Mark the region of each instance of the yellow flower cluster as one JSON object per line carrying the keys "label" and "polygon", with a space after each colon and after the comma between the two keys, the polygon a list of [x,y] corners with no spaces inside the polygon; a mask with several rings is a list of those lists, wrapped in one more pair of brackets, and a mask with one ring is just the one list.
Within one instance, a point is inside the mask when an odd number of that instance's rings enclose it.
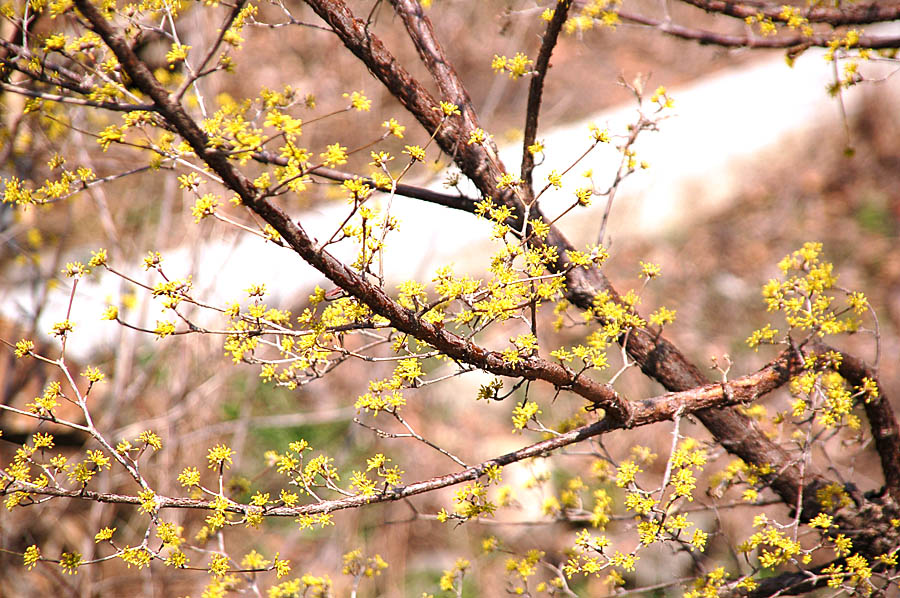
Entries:
{"label": "yellow flower cluster", "polygon": [[521,52],[517,52],[512,58],[502,55],[495,55],[490,66],[496,73],[505,72],[512,79],[517,79],[531,72],[531,66],[535,63]]}
{"label": "yellow flower cluster", "polygon": [[771,568],[787,563],[798,556],[803,562],[808,563],[811,559],[809,552],[804,551],[800,543],[790,538],[788,533],[771,523],[763,516],[754,522],[755,526],[764,526],[762,530],[753,534],[744,542],[737,547],[740,552],[747,553],[756,550],[758,563],[764,568]]}
{"label": "yellow flower cluster", "polygon": [[365,557],[360,548],[346,553],[342,557],[343,564],[342,573],[355,577],[365,577],[372,578],[380,575],[382,571],[388,568],[388,563],[377,553],[371,557]]}
{"label": "yellow flower cluster", "polygon": [[[800,249],[782,259],[779,266],[785,276],[783,280],[771,279],[763,287],[762,292],[768,311],[782,311],[790,330],[810,331],[820,336],[856,331],[861,323],[854,315],[860,315],[868,309],[868,301],[861,292],[847,292],[847,308],[840,308],[835,305],[835,297],[831,292],[838,278],[833,272],[833,264],[821,260],[822,244],[809,242]],[[754,331],[747,340],[748,345],[756,349],[760,343],[772,343],[779,332],[768,324],[761,329]]]}
{"label": "yellow flower cluster", "polygon": [[529,578],[533,577],[538,571],[538,564],[545,555],[545,552],[535,549],[530,549],[522,559],[508,558],[505,564],[507,575],[510,581],[510,586],[514,595],[523,595],[527,586]]}
{"label": "yellow flower cluster", "polygon": [[[614,29],[620,22],[617,10],[622,0],[591,0],[581,5],[579,12],[569,17],[564,24],[563,31],[568,34],[587,31],[593,28],[595,23],[599,23],[603,27]],[[540,17],[545,20],[551,20],[554,11],[547,9]]]}

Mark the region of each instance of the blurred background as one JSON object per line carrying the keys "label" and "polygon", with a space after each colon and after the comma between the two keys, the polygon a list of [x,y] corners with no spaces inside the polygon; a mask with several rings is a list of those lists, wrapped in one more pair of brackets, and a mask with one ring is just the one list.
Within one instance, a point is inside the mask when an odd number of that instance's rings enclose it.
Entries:
{"label": "blurred background", "polygon": [[[865,291],[879,318],[882,384],[889,396],[897,394],[900,318],[900,160],[896,81],[862,84],[843,92],[846,115],[826,90],[830,67],[813,51],[790,70],[781,51],[725,50],[669,38],[654,29],[622,24],[614,29],[598,27],[564,36],[552,58],[538,138],[546,141],[548,160],[576,156],[588,145],[591,121],[621,135],[639,108],[633,93],[619,82],[641,81],[648,92],[663,84],[675,101],[673,113],[635,147],[650,164],[624,184],[613,208],[606,273],[620,292],[640,288],[644,315],[663,305],[678,312],[665,334],[698,364],[734,362],[730,378],[751,372],[776,354],[773,349],[747,350],[745,338],[768,321],[759,288],[778,273],[777,261],[807,241],[821,241],[843,287]],[[393,364],[348,361],[325,378],[295,390],[262,383],[257,365],[236,364],[222,351],[222,337],[191,335],[162,339],[98,319],[107,304],[117,304],[125,321],[153,326],[161,310],[140,288],[109,276],[84,282],[76,296],[70,367],[99,366],[108,379],[90,395],[95,423],[114,442],[152,428],[163,438],[164,449],[145,458],[144,471],[160,495],[182,495],[175,475],[189,465],[205,470],[206,449],[223,442],[236,450],[229,493],[244,502],[257,490],[276,494],[283,484],[263,455],[302,437],[333,458],[344,481],[366,456],[382,451],[404,470],[405,484],[459,469],[452,460],[414,440],[382,438],[352,420],[402,433],[396,423],[357,413],[352,404],[372,380],[391,376]],[[225,546],[236,559],[251,550],[291,560],[295,574],[329,575],[338,595],[346,595],[351,579],[341,573],[341,555],[356,548],[382,556],[390,568],[362,586],[361,595],[412,596],[439,592],[438,579],[460,557],[471,559],[464,595],[503,596],[510,588],[506,560],[538,547],[548,563],[564,563],[576,532],[589,524],[594,489],[605,488],[620,506],[622,496],[597,454],[616,462],[636,456],[651,487],[661,478],[672,439],[670,424],[624,433],[503,470],[510,505],[492,518],[459,525],[435,521],[440,508],[452,509],[454,488],[400,502],[335,513],[335,527],[301,532],[293,521],[268,519],[261,530],[226,530]],[[50,323],[64,319],[72,282],[60,273],[67,261],[90,259],[90,250],[107,247],[114,267],[152,285],[156,280],[139,266],[148,251],[161,251],[174,276],[195,275],[195,295],[217,305],[245,298],[250,283],[267,282],[269,305],[300,313],[320,278],[283,249],[209,219],[196,224],[190,212],[194,199],[178,187],[176,170],[136,172],[47,207],[13,209],[4,203],[0,219],[0,338],[33,338],[42,353],[55,358],[59,346],[46,335]],[[372,101],[371,113],[346,112],[304,126],[303,143],[317,154],[334,141],[355,149],[381,136],[381,122],[394,117],[408,127],[403,140],[384,141],[383,148],[399,156],[404,144],[424,143],[428,138],[304,4],[283,5],[303,26],[247,26],[235,73],[202,80],[202,99],[212,109],[290,85],[300,96],[315,95],[315,108],[297,108],[305,122],[345,108],[349,91],[362,90]],[[517,171],[528,82],[492,72],[493,55],[536,54],[543,28],[536,3],[436,0],[428,12],[487,129],[503,149],[509,170]],[[474,373],[409,392],[403,416],[424,437],[471,465],[542,439],[540,431],[511,435],[511,412],[525,389],[500,402],[475,402],[479,386],[491,378]],[[99,131],[118,116],[50,106],[41,114],[23,114],[23,98],[3,93],[2,175],[41,182],[52,175],[46,164],[56,152],[104,177],[135,168],[134,153],[101,150],[82,130]],[[92,560],[110,552],[92,538],[104,526],[117,527],[118,545],[141,543],[147,519],[134,508],[55,500],[0,514],[3,549],[20,552],[35,543],[48,555],[75,550]],[[387,269],[428,282],[441,262],[477,276],[486,270],[490,246],[479,240],[486,228],[467,214],[448,214],[406,198],[393,199],[401,223]],[[139,571],[114,560],[65,576],[43,565],[22,576],[21,556],[0,551],[5,596],[45,590],[64,595],[200,596],[208,577],[195,571],[172,571],[157,563]],[[734,488],[721,497],[698,496],[692,520],[711,534],[708,562],[737,563],[729,547],[745,538],[758,505],[740,506],[740,490]],[[0,356],[1,401],[21,409],[60,373],[36,360],[16,360],[10,350]],[[333,229],[347,209],[332,183],[318,178],[305,195],[283,199],[287,208],[319,235]],[[628,588],[694,578],[709,564],[695,553],[646,550]],[[387,2],[349,2],[358,15],[371,14],[372,29],[421,82],[429,79]],[[823,454],[862,490],[878,489],[882,482],[870,448],[847,449],[852,438],[841,434],[822,441]],[[78,434],[0,412],[2,463],[35,431],[53,432],[63,455],[94,447]],[[591,420],[580,400],[533,385],[528,397],[541,403],[541,422],[555,430]],[[201,49],[213,39],[224,12],[199,5],[186,7],[178,23],[184,42]],[[183,526],[191,564],[203,568],[214,545],[195,540],[205,514],[173,511],[162,516]],[[595,241],[601,205],[559,222],[581,244]],[[450,160],[430,148],[428,168],[411,172],[407,181],[442,189]],[[638,543],[634,522],[617,507],[607,530],[615,548],[628,552]],[[672,20],[726,31],[744,28],[672,2]],[[663,390],[631,368],[617,382],[617,390],[633,399],[655,396]],[[577,343],[590,329],[570,325],[554,333],[548,306],[542,345]],[[840,346],[870,361],[876,356],[872,333],[841,338]],[[99,477],[96,491],[135,493],[134,484],[117,470]],[[512,321],[485,334],[482,343],[499,348],[526,327]],[[568,581],[578,595],[601,596],[611,589],[599,579]],[[164,67],[167,42],[149,39],[141,56]],[[639,276],[641,260],[661,264],[663,276],[645,287]],[[258,22],[284,23],[286,14],[277,4],[260,5]],[[614,173],[615,163],[600,155],[585,162],[599,178]],[[732,459],[711,445],[708,476],[724,469]],[[789,407],[788,393],[775,393],[764,401],[769,415]],[[343,170],[368,175],[368,151],[353,156]],[[631,10],[658,15],[660,2],[628,2]],[[684,421],[681,433],[708,441],[702,426]],[[529,587],[558,574],[543,566]],[[495,536],[501,549],[485,554],[483,541]],[[47,31],[60,25],[46,18],[36,25]],[[276,580],[260,576],[261,592]],[[783,430],[764,422],[776,437]]]}

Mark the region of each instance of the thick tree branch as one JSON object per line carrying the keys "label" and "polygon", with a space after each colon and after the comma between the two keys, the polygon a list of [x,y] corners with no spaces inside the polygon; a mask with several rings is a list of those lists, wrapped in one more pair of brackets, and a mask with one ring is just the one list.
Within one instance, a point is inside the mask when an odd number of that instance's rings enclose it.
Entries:
{"label": "thick tree branch", "polygon": [[[391,3],[400,17],[423,62],[437,85],[444,100],[452,102],[458,106],[462,113],[463,131],[467,132],[477,128],[477,117],[470,97],[453,66],[435,37],[431,21],[426,16],[420,3],[415,0],[391,0]],[[457,142],[466,141],[457,136]]]}
{"label": "thick tree branch", "polygon": [[[488,138],[481,144],[467,142],[471,133],[481,127],[470,96],[434,34],[432,23],[424,13],[420,4],[414,0],[391,0],[422,60],[437,86],[443,100],[451,102],[459,107],[462,116],[438,128],[425,123],[422,115],[414,114],[430,134],[436,134],[436,140],[445,153],[453,157],[460,169],[476,186],[484,197],[497,197],[505,204],[515,203],[514,194],[508,190],[499,190],[495,185],[505,171],[498,157],[498,150],[492,139]],[[344,2],[324,2],[320,0],[306,0],[333,27],[346,45],[355,43],[354,39],[329,19],[331,13],[338,10],[335,6]],[[383,69],[375,69],[367,62],[370,69],[389,90],[393,91],[392,83]],[[523,212],[517,209],[518,220],[513,226],[519,230],[523,223]],[[344,11],[353,19],[352,13],[344,6],[339,10]],[[315,7],[321,6],[322,12]]]}
{"label": "thick tree branch", "polygon": [[[369,31],[366,23],[355,18],[347,6],[341,1],[311,0],[306,3],[332,28],[350,52],[357,56],[375,77],[379,79],[392,94],[420,123],[429,132],[435,131],[441,123],[441,116],[436,110],[438,103],[433,97],[409,72],[404,69],[384,46],[382,42]],[[453,129],[452,124],[443,126],[444,130]]]}

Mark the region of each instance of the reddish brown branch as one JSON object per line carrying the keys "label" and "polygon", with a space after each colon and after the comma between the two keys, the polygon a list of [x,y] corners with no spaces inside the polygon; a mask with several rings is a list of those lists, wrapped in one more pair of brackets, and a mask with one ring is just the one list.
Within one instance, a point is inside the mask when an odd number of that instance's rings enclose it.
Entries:
{"label": "reddish brown branch", "polygon": [[[541,218],[540,210],[526,208],[515,194],[497,190],[497,183],[504,172],[493,145],[466,144],[465,140],[478,123],[470,104],[459,104],[464,116],[463,125],[469,129],[446,125],[439,130],[431,107],[416,102],[414,95],[421,87],[396,62],[380,41],[365,29],[365,23],[356,19],[341,0],[307,0],[308,4],[329,24],[348,49],[362,60],[373,74],[404,104],[435,138],[444,151],[454,157],[462,172],[473,181],[482,194],[498,199],[513,209],[516,218],[513,225],[520,228],[525,217]],[[733,409],[719,410],[698,411],[697,416],[727,450],[750,463],[771,465],[777,472],[771,486],[788,505],[796,505],[801,495],[805,498],[810,516],[815,514],[814,488],[823,483],[815,474],[804,475],[788,453],[765,436],[751,420]],[[683,391],[710,383],[696,367],[667,339],[648,330],[637,330],[628,335],[626,349],[645,374],[657,380],[669,391]],[[456,103],[469,100],[434,34],[427,16],[418,11],[405,9],[399,13],[420,54],[426,49],[435,54],[422,58],[442,93]],[[571,268],[566,254],[575,248],[555,226],[550,230],[546,243],[555,247],[560,258],[554,266],[566,274],[567,299],[582,310],[592,308],[594,297],[602,291],[607,291],[614,300],[621,301],[613,286],[598,269]],[[394,6],[407,7],[398,0]]]}
{"label": "reddish brown branch", "polygon": [[136,87],[153,99],[158,110],[190,145],[199,158],[221,177],[227,187],[239,195],[243,203],[270,224],[300,256],[338,286],[367,305],[373,312],[386,318],[396,329],[429,344],[449,357],[498,375],[545,381],[555,386],[569,389],[606,410],[607,416],[624,423],[629,421],[630,405],[608,385],[599,383],[584,375],[578,376],[564,366],[535,357],[523,357],[513,364],[500,353],[486,350],[444,328],[442,324],[428,322],[392,299],[381,289],[317,246],[298,223],[294,223],[282,209],[259,195],[251,182],[224,155],[209,148],[208,139],[179,103],[173,100],[165,89],[135,55],[121,36],[88,0],[75,0],[76,5],[115,54]]}
{"label": "reddish brown branch", "polygon": [[[394,190],[396,195],[415,199],[474,214],[476,204],[476,200],[459,194],[455,195],[436,191],[414,185],[399,183]],[[322,166],[308,170],[307,174],[335,181],[342,181],[359,179],[381,192],[388,193],[387,189],[377,188],[375,181],[368,177],[345,172]],[[258,152],[253,155],[254,159],[261,163],[285,166],[289,163],[287,158],[276,156],[269,152]]]}
{"label": "reddish brown branch", "polygon": [[523,144],[523,154],[521,166],[521,177],[525,182],[526,189],[533,190],[534,155],[529,151],[529,147],[535,143],[545,78],[550,65],[550,58],[558,40],[559,34],[566,20],[571,3],[571,0],[565,0],[557,3],[554,14],[547,27],[535,64],[534,73],[530,83],[526,114],[526,120]]}
{"label": "reddish brown branch", "polygon": [[[438,87],[443,100],[456,104],[462,112],[463,132],[467,133],[477,127],[477,117],[470,97],[454,68],[434,34],[431,22],[424,13],[421,4],[415,0],[390,0],[395,10],[400,17],[422,61]],[[465,140],[458,137],[457,142]]]}
{"label": "reddish brown branch", "polygon": [[[885,22],[900,19],[900,5],[881,2],[874,2],[865,4],[844,4],[840,7],[822,6],[797,7],[796,10],[811,23],[824,23],[834,26],[858,25]],[[741,19],[761,14],[765,17],[777,22],[784,22],[788,20],[782,16],[784,3],[748,4],[726,0],[680,0],[682,2],[709,12],[721,14]]]}
{"label": "reddish brown branch", "polygon": [[[776,49],[804,47],[828,47],[835,36],[817,33],[807,37],[799,33],[766,37],[749,34],[741,35],[727,34],[714,31],[687,27],[673,22],[628,11],[622,10],[618,12],[620,18],[624,21],[653,27],[665,34],[706,45],[714,45],[733,48]],[[898,47],[900,43],[900,36],[881,36],[861,35],[856,47],[876,49]]]}
{"label": "reddish brown branch", "polygon": [[823,343],[817,343],[814,347],[817,353],[836,351],[842,354],[842,360],[837,372],[853,385],[859,387],[863,386],[863,380],[867,378],[878,384],[879,393],[876,398],[863,401],[863,405],[881,464],[886,489],[896,503],[900,506],[900,428],[890,402],[878,380],[877,372],[862,360],[852,355],[841,352]]}
{"label": "reddish brown branch", "polygon": [[357,56],[366,66],[419,122],[429,132],[436,130],[441,121],[441,116],[435,110],[438,103],[428,91],[405,69],[399,63],[378,38],[369,31],[365,22],[354,18],[353,14],[342,1],[318,0],[310,0],[306,3],[332,28],[350,52]]}
{"label": "reddish brown branch", "polygon": [[[601,421],[586,425],[486,461],[458,472],[436,477],[389,489],[385,492],[371,496],[357,496],[325,501],[294,507],[272,507],[263,512],[268,516],[288,517],[325,513],[372,504],[399,500],[477,479],[490,467],[507,465],[527,459],[546,455],[562,448],[628,425],[641,426],[671,420],[677,415],[688,415],[714,406],[719,407],[750,402],[786,383],[789,379],[792,371],[800,367],[799,363],[790,359],[786,351],[775,361],[756,372],[728,383],[713,384],[679,393],[672,393],[636,402],[630,424],[607,417]],[[52,496],[84,499],[97,502],[140,505],[144,502],[140,497],[134,496],[54,488],[38,488],[31,485],[14,482],[0,491],[0,495],[22,492],[37,496]],[[158,496],[155,501],[160,509],[168,508],[215,509],[214,501]],[[239,513],[261,512],[258,508],[233,502],[226,510]]]}
{"label": "reddish brown branch", "polygon": [[[481,126],[470,97],[443,48],[435,36],[431,21],[423,12],[420,4],[413,0],[391,0],[422,60],[438,88],[443,100],[452,102],[459,107],[461,114],[459,118],[443,124],[440,128],[428,126],[420,115],[413,113],[430,134],[435,134],[435,139],[446,154],[453,157],[463,173],[474,183],[484,197],[494,197],[505,203],[514,203],[513,193],[508,190],[499,190],[496,185],[505,171],[497,156],[498,150],[492,139],[488,138],[481,144],[467,143],[471,133]],[[390,74],[366,62],[370,69],[388,89],[393,90]],[[343,2],[324,2],[320,0],[306,0],[315,9],[317,5],[327,5],[322,9],[326,15],[332,11],[332,7]],[[355,41],[343,31],[336,28],[334,22],[325,18],[346,44]],[[521,228],[521,210],[517,210],[518,220],[512,224],[517,230]]]}

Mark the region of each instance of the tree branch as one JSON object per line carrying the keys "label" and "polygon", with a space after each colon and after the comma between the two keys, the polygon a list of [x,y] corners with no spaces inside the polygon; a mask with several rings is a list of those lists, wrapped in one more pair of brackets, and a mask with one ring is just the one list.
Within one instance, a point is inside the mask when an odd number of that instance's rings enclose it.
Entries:
{"label": "tree branch", "polygon": [[[417,199],[445,207],[471,213],[475,213],[476,200],[462,195],[455,195],[443,193],[414,185],[399,183],[394,190],[396,195]],[[342,181],[359,179],[381,192],[388,192],[388,190],[378,188],[371,178],[341,171],[323,166],[319,166],[308,170],[305,174],[316,176],[335,181]],[[270,152],[262,151],[253,154],[253,159],[261,163],[286,166],[289,161],[285,158],[274,155]]]}
{"label": "tree branch", "polygon": [[550,66],[550,58],[558,40],[559,34],[566,19],[571,5],[571,0],[565,0],[557,3],[553,16],[547,27],[535,64],[534,73],[530,83],[526,114],[526,120],[523,144],[523,153],[521,167],[521,178],[525,181],[526,189],[533,189],[534,155],[529,151],[529,147],[535,143],[545,77]]}
{"label": "tree branch", "polygon": [[[309,5],[328,23],[343,42],[425,127],[447,154],[454,156],[461,171],[473,181],[483,195],[495,197],[513,209],[516,220],[515,227],[520,230],[526,217],[543,217],[535,207],[529,209],[511,192],[497,190],[497,182],[505,171],[496,154],[495,146],[488,142],[483,146],[465,143],[469,132],[479,125],[466,94],[439,44],[433,37],[433,30],[426,15],[400,0],[395,0],[394,4],[421,55],[426,48],[435,55],[422,57],[443,94],[459,105],[463,115],[463,129],[451,125],[438,128],[439,121],[432,117],[432,106],[423,104],[416,94],[422,87],[399,66],[380,41],[365,29],[365,23],[356,19],[341,0],[306,0]],[[815,499],[815,488],[825,483],[816,474],[802,471],[787,452],[765,436],[753,421],[733,409],[699,411],[697,416],[725,449],[750,463],[771,465],[778,473],[772,481],[773,490],[789,505],[796,505],[800,496],[805,497],[806,514],[812,517],[818,509]],[[683,391],[710,383],[696,367],[669,341],[657,333],[644,329],[633,330],[627,336],[626,349],[645,374],[657,380],[669,391]],[[579,308],[590,309],[597,294],[606,290],[614,301],[622,301],[606,277],[597,269],[572,268],[566,253],[575,248],[554,225],[545,242],[557,248],[557,271],[566,272],[566,298]],[[807,482],[811,488],[802,489]]]}
{"label": "tree branch", "polygon": [[[439,104],[428,91],[407,71],[397,61],[386,49],[381,41],[369,31],[366,23],[355,18],[342,0],[307,0],[307,4],[327,23],[351,52],[359,58],[375,77],[379,79],[392,94],[420,123],[429,132],[435,131],[441,122],[441,116],[434,110]],[[443,129],[453,129],[452,125]]]}
{"label": "tree branch", "polygon": [[[837,7],[815,5],[804,8],[797,7],[797,11],[811,23],[826,23],[833,26],[859,25],[885,22],[900,19],[900,5],[880,2],[873,2],[866,4],[847,4]],[[745,4],[728,0],[679,0],[683,3],[694,6],[703,10],[742,19],[760,14],[776,22],[787,22],[788,19],[782,16],[784,4],[768,3]]]}
{"label": "tree branch", "polygon": [[155,108],[153,104],[123,104],[114,102],[96,101],[31,90],[17,85],[5,83],[0,80],[0,88],[6,91],[28,97],[37,98],[49,101],[64,103],[87,107],[91,107],[121,112],[142,111],[151,111]]}
{"label": "tree branch", "polygon": [[[436,477],[389,489],[382,493],[370,496],[355,496],[293,507],[277,507],[266,509],[263,514],[270,516],[287,517],[325,513],[372,504],[395,501],[477,479],[489,468],[495,466],[501,467],[530,458],[542,457],[559,449],[608,432],[628,426],[642,426],[673,419],[677,413],[690,414],[714,406],[733,405],[751,402],[784,384],[790,379],[791,373],[803,366],[786,352],[757,372],[724,384],[713,384],[679,393],[670,393],[636,402],[631,422],[618,421],[608,417],[486,461],[458,472]],[[145,502],[140,497],[83,490],[70,490],[13,482],[0,491],[0,495],[22,492],[32,495],[77,498],[98,502],[139,505]],[[155,501],[159,508],[215,509],[216,501],[158,496]],[[259,512],[259,508],[232,502],[225,510],[245,514]]]}
{"label": "tree branch", "polygon": [[[420,3],[415,0],[391,0],[392,5],[402,21],[422,60],[438,87],[442,98],[457,105],[462,112],[463,132],[468,132],[476,128],[478,120],[470,97],[454,68],[434,34],[430,19],[425,15]],[[458,137],[457,142],[463,142],[464,138]]]}
{"label": "tree branch", "polygon": [[225,155],[209,148],[207,136],[137,57],[122,37],[88,0],[75,0],[75,4],[91,24],[94,30],[113,51],[136,87],[154,100],[158,110],[190,145],[199,158],[221,177],[226,186],[239,195],[243,203],[270,224],[300,256],[338,286],[368,306],[375,313],[389,320],[394,327],[434,347],[451,358],[498,375],[545,381],[557,387],[565,387],[606,410],[607,416],[622,422],[629,422],[630,405],[608,385],[599,383],[583,375],[576,375],[566,367],[534,356],[521,358],[512,364],[500,353],[486,350],[465,339],[446,330],[441,323],[430,323],[396,302],[381,289],[316,245],[299,224],[293,222],[283,210],[268,200],[259,196],[251,181],[244,176]]}
{"label": "tree branch", "polygon": [[176,99],[180,102],[188,88],[192,85],[203,75],[204,71],[215,53],[221,45],[229,29],[243,9],[246,4],[247,0],[237,0],[229,13],[220,29],[216,39],[210,46],[204,57],[194,70],[194,74],[185,77],[178,90],[174,94]]}
{"label": "tree branch", "polygon": [[833,348],[822,342],[817,342],[813,347],[817,354],[833,350],[843,356],[837,372],[853,385],[861,387],[865,378],[877,383],[879,392],[878,397],[862,401],[885,479],[885,488],[896,503],[900,506],[900,429],[890,401],[878,379],[877,373],[861,359]]}
{"label": "tree branch", "polygon": [[[763,37],[749,34],[741,35],[727,34],[708,30],[692,28],[661,19],[647,16],[629,11],[621,10],[617,14],[624,21],[653,27],[665,34],[682,39],[694,41],[704,45],[714,45],[732,48],[781,49],[804,47],[827,47],[834,40],[834,35],[816,34],[806,36],[799,33],[769,37]],[[860,35],[856,47],[876,49],[885,48],[894,48],[900,45],[900,36],[880,36]]]}

